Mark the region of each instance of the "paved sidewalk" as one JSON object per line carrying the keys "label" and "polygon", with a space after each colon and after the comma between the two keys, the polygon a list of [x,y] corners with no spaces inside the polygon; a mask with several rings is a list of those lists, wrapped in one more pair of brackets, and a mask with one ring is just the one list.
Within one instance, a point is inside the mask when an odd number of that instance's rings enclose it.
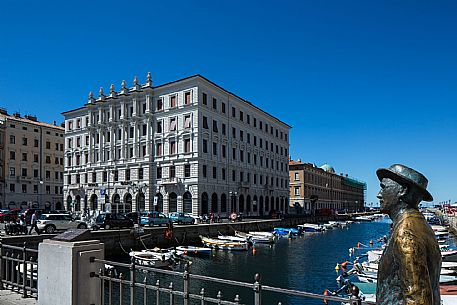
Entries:
{"label": "paved sidewalk", "polygon": [[20,293],[4,289],[6,290],[0,290],[0,305],[37,305],[38,303],[37,299],[31,298],[22,298]]}

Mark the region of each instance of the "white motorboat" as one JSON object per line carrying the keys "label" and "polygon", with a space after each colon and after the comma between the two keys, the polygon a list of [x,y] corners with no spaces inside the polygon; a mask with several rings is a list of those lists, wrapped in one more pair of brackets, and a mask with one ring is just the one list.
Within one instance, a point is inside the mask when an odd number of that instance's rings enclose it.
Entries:
{"label": "white motorboat", "polygon": [[198,255],[202,254],[207,255],[212,253],[212,249],[207,247],[188,246],[180,246],[176,247],[176,250],[181,251],[182,251],[184,255]]}
{"label": "white motorboat", "polygon": [[224,240],[235,242],[241,242],[239,243],[247,242],[249,241],[248,237],[235,236],[223,235],[219,235],[217,239]]}
{"label": "white motorboat", "polygon": [[200,237],[204,246],[210,248],[218,250],[239,251],[246,251],[248,248],[248,243],[246,242],[235,242],[227,240],[223,240],[214,238],[210,238],[201,236]]}
{"label": "white motorboat", "polygon": [[322,226],[318,224],[306,223],[304,224],[296,226],[301,230],[305,232],[321,232],[324,230],[323,226]]}
{"label": "white motorboat", "polygon": [[235,235],[241,238],[246,238],[246,239],[254,244],[259,243],[263,243],[270,244],[274,243],[276,239],[274,235],[273,234],[265,235],[266,234],[258,235],[252,234],[239,231],[235,231]]}
{"label": "white motorboat", "polygon": [[144,250],[140,251],[132,251],[128,254],[132,257],[135,258],[136,262],[140,265],[149,267],[162,268],[166,267],[171,266],[173,262],[168,258],[165,254],[161,255],[153,251]]}

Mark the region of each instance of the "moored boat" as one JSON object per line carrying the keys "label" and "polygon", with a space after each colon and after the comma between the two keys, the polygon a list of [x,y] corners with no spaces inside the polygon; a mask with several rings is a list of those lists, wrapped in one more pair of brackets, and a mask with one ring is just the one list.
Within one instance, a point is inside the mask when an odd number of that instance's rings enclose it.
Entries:
{"label": "moored boat", "polygon": [[181,251],[182,251],[184,255],[207,255],[212,253],[212,249],[207,247],[188,246],[180,246],[176,247],[176,250]]}
{"label": "moored boat", "polygon": [[246,251],[248,248],[248,243],[246,242],[235,242],[213,238],[206,237],[200,236],[201,239],[204,246],[210,248],[218,250],[237,251]]}

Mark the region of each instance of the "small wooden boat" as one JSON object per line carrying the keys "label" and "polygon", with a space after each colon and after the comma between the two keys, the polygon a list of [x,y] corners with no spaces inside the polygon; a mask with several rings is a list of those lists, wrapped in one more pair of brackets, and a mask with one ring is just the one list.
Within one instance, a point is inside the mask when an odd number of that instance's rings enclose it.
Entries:
{"label": "small wooden boat", "polygon": [[311,232],[309,233],[316,232],[320,232],[324,231],[324,227],[318,224],[306,223],[304,224],[296,226],[303,231],[306,232]]}
{"label": "small wooden boat", "polygon": [[207,247],[187,246],[180,246],[176,247],[176,250],[183,252],[184,255],[208,255],[212,253],[212,249]]}
{"label": "small wooden boat", "polygon": [[235,242],[239,242],[244,243],[242,242],[247,242],[249,241],[248,237],[244,237],[238,236],[235,233],[235,236],[225,235],[219,235],[217,239],[224,240]]}
{"label": "small wooden boat", "polygon": [[226,240],[222,240],[214,238],[210,238],[201,236],[200,237],[204,246],[210,248],[218,250],[237,251],[246,251],[248,248],[248,243],[246,242],[234,242]]}
{"label": "small wooden boat", "polygon": [[136,262],[140,265],[149,267],[162,268],[171,266],[173,263],[170,258],[167,258],[166,254],[161,255],[155,252],[146,250],[141,250],[143,251],[132,251],[128,254],[132,257],[135,258]]}

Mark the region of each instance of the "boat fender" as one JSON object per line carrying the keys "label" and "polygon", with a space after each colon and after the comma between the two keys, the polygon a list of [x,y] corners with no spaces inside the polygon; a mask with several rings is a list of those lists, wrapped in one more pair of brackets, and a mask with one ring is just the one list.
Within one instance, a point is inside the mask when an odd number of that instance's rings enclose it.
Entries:
{"label": "boat fender", "polygon": [[[328,296],[329,295],[329,291],[327,290],[325,290],[323,294],[324,296]],[[325,304],[328,304],[328,300],[325,299],[323,300]]]}
{"label": "boat fender", "polygon": [[360,248],[361,244],[362,243],[358,242],[357,247],[358,248]]}
{"label": "boat fender", "polygon": [[188,255],[188,251],[186,249],[184,252],[184,255]]}
{"label": "boat fender", "polygon": [[166,229],[164,234],[165,238],[166,239],[171,240],[173,236],[173,233],[171,229]]}
{"label": "boat fender", "polygon": [[256,254],[257,251],[255,247],[252,248],[252,253],[255,254]]}
{"label": "boat fender", "polygon": [[371,247],[373,246],[373,240],[369,240],[371,241],[369,242]]}
{"label": "boat fender", "polygon": [[338,270],[336,271],[340,270],[340,267],[338,263],[337,263],[335,267],[335,270]]}
{"label": "boat fender", "polygon": [[348,261],[344,261],[346,262],[341,263],[341,267],[343,268],[347,268],[346,267],[349,262]]}

